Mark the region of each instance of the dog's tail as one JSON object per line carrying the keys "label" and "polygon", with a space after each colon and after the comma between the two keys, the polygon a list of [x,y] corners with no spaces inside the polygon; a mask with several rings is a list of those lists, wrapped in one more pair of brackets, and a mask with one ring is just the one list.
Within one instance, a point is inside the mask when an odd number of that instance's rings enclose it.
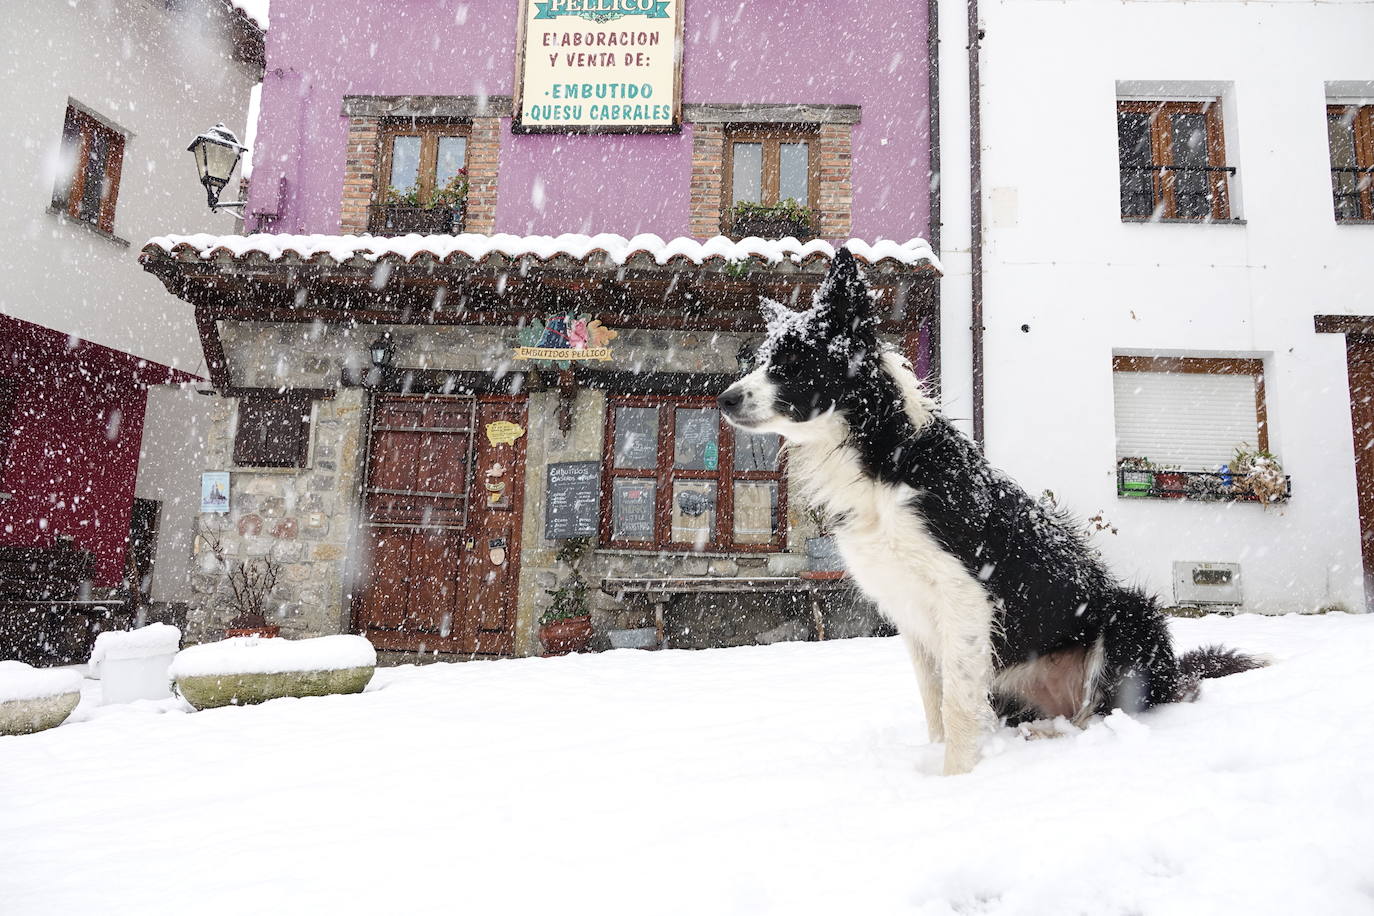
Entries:
{"label": "dog's tail", "polygon": [[1179,660],[1180,672],[1185,680],[1196,682],[1201,679],[1222,677],[1264,667],[1269,663],[1267,659],[1249,655],[1217,645],[1210,645],[1184,653]]}

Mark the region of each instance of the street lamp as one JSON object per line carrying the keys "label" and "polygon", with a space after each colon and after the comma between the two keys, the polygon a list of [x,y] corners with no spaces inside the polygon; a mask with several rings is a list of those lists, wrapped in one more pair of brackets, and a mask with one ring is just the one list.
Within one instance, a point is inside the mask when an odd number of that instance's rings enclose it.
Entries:
{"label": "street lamp", "polygon": [[395,345],[389,332],[385,332],[369,346],[371,362],[374,367],[384,371],[390,368],[394,357]]}
{"label": "street lamp", "polygon": [[246,201],[219,202],[219,197],[238,164],[240,157],[248,149],[239,143],[235,134],[221,122],[198,136],[187,149],[193,154],[201,183],[206,189],[207,201],[212,211],[223,209],[240,208],[246,206]]}

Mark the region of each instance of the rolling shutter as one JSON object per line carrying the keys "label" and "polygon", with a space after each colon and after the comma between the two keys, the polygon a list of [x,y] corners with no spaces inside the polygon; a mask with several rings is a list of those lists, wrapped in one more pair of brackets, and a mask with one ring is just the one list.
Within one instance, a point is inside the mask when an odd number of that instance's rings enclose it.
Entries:
{"label": "rolling shutter", "polygon": [[1114,378],[1117,457],[1144,457],[1161,466],[1176,466],[1185,470],[1213,470],[1231,461],[1237,448],[1242,445],[1253,450],[1257,444],[1259,424],[1256,394],[1256,376],[1249,374],[1209,374],[1194,372],[1115,371]]}

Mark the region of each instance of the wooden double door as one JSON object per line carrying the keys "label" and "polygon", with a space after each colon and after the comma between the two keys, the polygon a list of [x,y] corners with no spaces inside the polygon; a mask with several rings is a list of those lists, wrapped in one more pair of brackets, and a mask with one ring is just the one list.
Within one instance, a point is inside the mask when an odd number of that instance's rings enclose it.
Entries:
{"label": "wooden double door", "polygon": [[362,560],[354,614],[355,628],[383,650],[504,655],[513,653],[518,584],[525,453],[526,399],[522,396],[377,396],[373,401],[362,510]]}

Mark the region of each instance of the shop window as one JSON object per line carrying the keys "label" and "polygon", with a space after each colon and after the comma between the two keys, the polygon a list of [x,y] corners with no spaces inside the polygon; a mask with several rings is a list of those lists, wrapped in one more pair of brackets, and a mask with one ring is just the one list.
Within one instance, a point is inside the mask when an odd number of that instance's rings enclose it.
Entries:
{"label": "shop window", "polygon": [[1244,493],[1234,488],[1236,471],[1257,456],[1278,465],[1270,454],[1262,359],[1115,356],[1113,362],[1115,421],[1119,484],[1123,495],[1146,495],[1200,498],[1246,498]]}
{"label": "shop window", "polygon": [[1172,102],[1118,101],[1117,112],[1121,217],[1128,220],[1174,219],[1192,221],[1231,219],[1228,182],[1235,169],[1226,165],[1220,101]]}
{"label": "shop window", "polygon": [[1339,221],[1374,220],[1374,105],[1357,106],[1329,105],[1327,109],[1327,122],[1331,169],[1331,179],[1335,217]]}
{"label": "shop window", "polygon": [[114,216],[120,181],[125,142],[124,135],[70,105],[66,111],[62,136],[57,179],[52,198],[52,207],[73,219],[89,223],[105,232],[112,233]]}
{"label": "shop window", "polygon": [[312,403],[310,399],[292,394],[273,393],[240,396],[233,451],[234,464],[241,467],[263,467],[302,468],[308,465]]}
{"label": "shop window", "polygon": [[783,130],[757,129],[735,129],[726,134],[724,170],[724,201],[726,205],[722,228],[732,237],[780,238],[790,236],[807,241],[817,234],[818,194],[817,130],[800,128]]}
{"label": "shop window", "polygon": [[469,127],[466,123],[442,119],[415,119],[384,124],[379,136],[380,152],[377,174],[378,186],[368,228],[375,234],[392,235],[411,233],[457,234],[463,231],[469,185],[467,165]]}
{"label": "shop window", "polygon": [[614,397],[608,407],[603,505],[609,507],[602,520],[602,540],[606,545],[624,548],[752,551],[781,549],[785,542],[786,496],[779,437],[769,434],[754,435],[733,429],[723,421],[712,400],[702,397]]}

